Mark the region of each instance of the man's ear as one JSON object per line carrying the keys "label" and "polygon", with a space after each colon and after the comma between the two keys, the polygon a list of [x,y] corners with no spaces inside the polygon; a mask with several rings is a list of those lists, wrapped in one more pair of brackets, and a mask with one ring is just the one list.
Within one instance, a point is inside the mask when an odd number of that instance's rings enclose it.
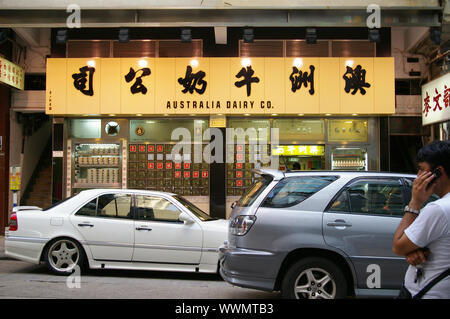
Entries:
{"label": "man's ear", "polygon": [[440,169],[440,170],[442,174],[442,176],[446,178],[447,179],[449,179],[450,178],[449,175],[450,172],[446,172],[444,167],[441,165],[437,167]]}

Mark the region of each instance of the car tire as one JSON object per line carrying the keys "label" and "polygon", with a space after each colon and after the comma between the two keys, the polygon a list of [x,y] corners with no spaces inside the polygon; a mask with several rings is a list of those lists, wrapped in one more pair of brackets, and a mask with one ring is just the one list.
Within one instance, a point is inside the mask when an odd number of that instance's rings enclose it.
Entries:
{"label": "car tire", "polygon": [[288,299],[339,299],[347,297],[347,282],[341,269],[334,263],[324,258],[314,257],[307,257],[293,264],[286,273],[283,279],[281,293],[282,297]]}
{"label": "car tire", "polygon": [[85,257],[83,249],[80,244],[76,241],[72,239],[68,238],[58,238],[49,243],[46,248],[44,252],[44,260],[46,265],[50,271],[58,275],[69,275],[76,271],[76,267],[80,267],[77,269],[80,270],[83,265],[85,261]]}

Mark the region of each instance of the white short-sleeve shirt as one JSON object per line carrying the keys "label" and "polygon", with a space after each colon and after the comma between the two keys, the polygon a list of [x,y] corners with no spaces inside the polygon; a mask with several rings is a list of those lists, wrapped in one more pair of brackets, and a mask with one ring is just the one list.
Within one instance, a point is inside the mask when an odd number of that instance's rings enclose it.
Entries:
{"label": "white short-sleeve shirt", "polygon": [[[413,296],[423,288],[433,279],[450,267],[450,193],[448,193],[440,199],[430,203],[424,207],[419,215],[415,220],[405,231],[406,236],[416,245],[423,248],[428,247],[431,253],[424,264],[417,266],[422,268],[423,274],[421,278],[415,283],[417,267],[409,266],[405,278],[405,286]],[[432,299],[437,298],[450,299],[450,276],[447,276],[433,287],[423,297],[423,299]]]}

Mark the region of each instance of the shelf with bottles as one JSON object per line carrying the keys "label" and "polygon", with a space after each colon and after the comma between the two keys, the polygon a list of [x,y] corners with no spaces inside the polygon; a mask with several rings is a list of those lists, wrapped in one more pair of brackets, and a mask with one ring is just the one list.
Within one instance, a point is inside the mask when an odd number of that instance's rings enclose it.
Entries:
{"label": "shelf with bottles", "polygon": [[332,169],[356,169],[365,170],[366,168],[366,164],[365,160],[350,160],[346,159],[348,160],[334,160],[332,163]]}
{"label": "shelf with bottles", "polygon": [[76,144],[75,149],[75,154],[80,157],[83,156],[89,157],[94,156],[98,157],[109,156],[120,156],[120,144],[99,144],[79,143],[81,144]]}

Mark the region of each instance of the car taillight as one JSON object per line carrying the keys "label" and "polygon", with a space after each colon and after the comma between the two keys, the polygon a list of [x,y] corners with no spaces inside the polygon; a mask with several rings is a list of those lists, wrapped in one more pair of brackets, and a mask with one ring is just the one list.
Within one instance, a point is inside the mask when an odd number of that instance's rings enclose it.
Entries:
{"label": "car taillight", "polygon": [[230,221],[230,233],[233,235],[242,236],[246,234],[250,229],[256,220],[256,216],[250,216],[242,215],[237,217]]}
{"label": "car taillight", "polygon": [[11,214],[9,226],[9,231],[17,231],[18,229],[18,225],[17,216],[14,212],[13,214]]}

